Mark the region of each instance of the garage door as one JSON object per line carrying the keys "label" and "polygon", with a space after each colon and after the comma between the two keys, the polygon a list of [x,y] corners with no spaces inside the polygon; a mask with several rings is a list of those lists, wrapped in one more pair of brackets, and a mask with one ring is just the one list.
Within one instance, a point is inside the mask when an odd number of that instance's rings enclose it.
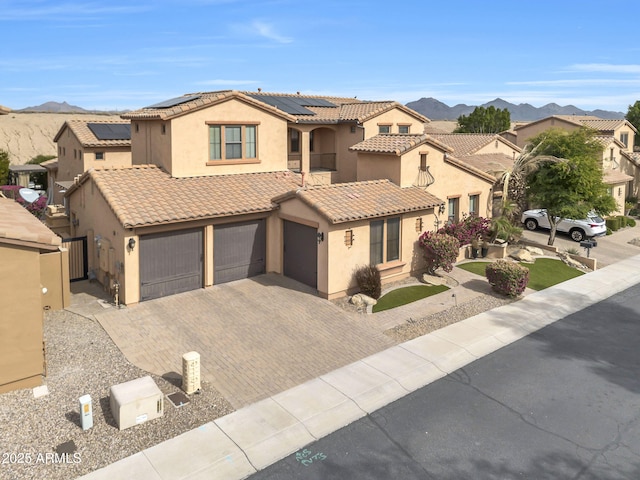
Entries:
{"label": "garage door", "polygon": [[317,289],[317,230],[316,228],[288,221],[284,221],[284,263],[283,267],[285,276],[287,276],[312,287]]}
{"label": "garage door", "polygon": [[192,290],[203,287],[203,233],[202,229],[186,230],[140,236],[140,267],[141,297],[142,301]]}
{"label": "garage door", "polygon": [[265,219],[261,220],[223,225],[214,226],[214,283],[219,284],[241,279],[265,273],[266,243],[266,228]]}

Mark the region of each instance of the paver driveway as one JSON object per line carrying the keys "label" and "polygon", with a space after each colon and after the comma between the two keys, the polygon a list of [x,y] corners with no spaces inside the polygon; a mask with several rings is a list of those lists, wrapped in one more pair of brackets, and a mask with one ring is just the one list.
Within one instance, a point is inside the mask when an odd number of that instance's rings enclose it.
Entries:
{"label": "paver driveway", "polygon": [[284,276],[269,274],[149,301],[120,309],[111,308],[97,313],[95,317],[130,361],[141,368],[159,375],[182,371],[182,354],[196,350],[201,356],[201,376],[210,383],[235,407],[239,408],[292,387],[335,369],[392,346],[394,342],[380,332],[367,326],[360,315],[349,313],[314,295],[311,289]]}

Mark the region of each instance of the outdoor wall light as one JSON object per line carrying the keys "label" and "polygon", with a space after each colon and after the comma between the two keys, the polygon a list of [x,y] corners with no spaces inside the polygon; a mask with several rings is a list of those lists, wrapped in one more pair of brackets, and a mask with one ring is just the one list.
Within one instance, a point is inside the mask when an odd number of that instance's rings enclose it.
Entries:
{"label": "outdoor wall light", "polygon": [[443,204],[442,203],[439,207],[439,211],[438,209],[439,214],[443,214],[445,210],[445,205]]}
{"label": "outdoor wall light", "polygon": [[418,217],[416,220],[415,229],[416,227],[416,232],[422,232],[423,226],[423,222],[422,217]]}
{"label": "outdoor wall light", "polygon": [[318,232],[317,235],[317,243],[320,244],[323,240],[324,242],[324,233],[322,232]]}
{"label": "outdoor wall light", "polygon": [[353,244],[354,237],[353,232],[353,230],[346,230],[345,233],[344,240],[345,244],[347,247],[351,247]]}
{"label": "outdoor wall light", "polygon": [[134,238],[130,238],[128,242],[128,247],[130,251],[133,251],[136,244],[136,242]]}

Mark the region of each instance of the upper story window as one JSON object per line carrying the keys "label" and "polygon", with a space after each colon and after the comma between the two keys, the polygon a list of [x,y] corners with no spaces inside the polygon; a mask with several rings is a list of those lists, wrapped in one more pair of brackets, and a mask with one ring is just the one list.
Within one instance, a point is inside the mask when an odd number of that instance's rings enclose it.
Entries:
{"label": "upper story window", "polygon": [[104,160],[105,158],[105,153],[103,152],[95,152],[95,160]]}
{"label": "upper story window", "polygon": [[257,125],[209,125],[209,160],[232,160],[257,159]]}
{"label": "upper story window", "polygon": [[379,131],[379,133],[383,134],[387,134],[390,133],[391,129],[391,125],[389,124],[380,124],[378,125]]}
{"label": "upper story window", "polygon": [[398,125],[398,130],[400,134],[406,134],[410,133],[410,125],[406,124],[402,124]]}
{"label": "upper story window", "polygon": [[628,132],[624,132],[620,134],[620,141],[626,146],[624,147],[628,147],[628,144],[629,136]]}
{"label": "upper story window", "polygon": [[456,223],[459,219],[459,197],[455,197],[453,198],[448,198],[448,223]]}

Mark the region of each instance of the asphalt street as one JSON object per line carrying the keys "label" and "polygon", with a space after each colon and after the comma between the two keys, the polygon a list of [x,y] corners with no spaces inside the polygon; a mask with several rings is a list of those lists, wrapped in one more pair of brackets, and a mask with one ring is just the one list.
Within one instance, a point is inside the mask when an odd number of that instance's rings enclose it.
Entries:
{"label": "asphalt street", "polygon": [[640,286],[636,286],[572,315],[472,363],[441,379],[306,447],[249,478],[253,480],[266,479],[427,479],[450,480],[469,479],[604,480],[640,478]]}

